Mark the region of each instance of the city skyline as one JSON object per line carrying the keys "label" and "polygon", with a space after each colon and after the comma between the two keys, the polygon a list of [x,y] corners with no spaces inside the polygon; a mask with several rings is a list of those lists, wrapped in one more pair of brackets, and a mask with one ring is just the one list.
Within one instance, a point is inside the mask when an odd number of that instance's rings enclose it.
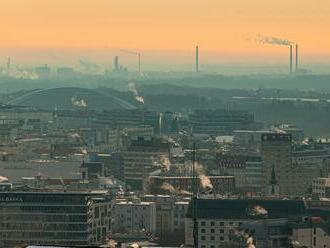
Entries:
{"label": "city skyline", "polygon": [[267,2],[256,0],[246,2],[241,0],[220,2],[212,0],[208,1],[151,1],[147,0],[137,1],[124,0],[119,2],[99,0],[95,2],[89,0],[53,1],[26,0],[20,1],[3,1],[0,13],[0,27],[2,31],[2,39],[0,43],[0,56],[5,57],[14,54],[20,61],[25,62],[30,60],[40,62],[48,56],[49,63],[53,63],[57,54],[59,61],[66,60],[72,53],[76,56],[95,54],[104,54],[101,60],[116,54],[121,49],[132,49],[145,52],[146,59],[152,63],[166,64],[166,60],[174,60],[178,63],[188,63],[193,55],[194,46],[199,43],[202,53],[201,60],[204,64],[213,63],[254,63],[283,64],[287,62],[287,49],[281,46],[262,44],[256,41],[259,35],[288,39],[298,43],[301,48],[301,54],[306,63],[326,63],[330,57],[330,49],[327,45],[330,40],[326,33],[330,18],[327,14],[330,9],[330,3],[322,0],[311,1],[299,1],[295,0],[288,2],[283,0]]}

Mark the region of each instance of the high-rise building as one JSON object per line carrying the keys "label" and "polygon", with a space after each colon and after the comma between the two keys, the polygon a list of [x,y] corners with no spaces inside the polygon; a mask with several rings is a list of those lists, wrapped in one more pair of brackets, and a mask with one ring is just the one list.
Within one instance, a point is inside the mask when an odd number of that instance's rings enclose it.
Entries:
{"label": "high-rise building", "polygon": [[272,173],[273,168],[276,175],[280,195],[295,195],[296,192],[292,189],[292,138],[290,134],[274,133],[272,134],[263,134],[262,137],[261,151],[262,163],[262,171],[263,179],[262,188],[264,193],[268,195],[268,190],[271,183]]}
{"label": "high-rise building", "polygon": [[147,138],[139,137],[130,141],[131,143],[126,150],[121,153],[123,159],[124,169],[124,173],[125,183],[134,190],[141,190],[146,191],[149,173],[161,167],[157,166],[157,162],[159,165],[160,157],[163,156],[169,158],[170,148],[170,143],[160,138]]}

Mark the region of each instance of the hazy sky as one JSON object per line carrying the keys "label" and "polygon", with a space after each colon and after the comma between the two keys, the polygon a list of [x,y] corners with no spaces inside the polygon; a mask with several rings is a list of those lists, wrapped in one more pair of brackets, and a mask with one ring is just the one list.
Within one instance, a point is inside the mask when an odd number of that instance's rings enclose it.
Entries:
{"label": "hazy sky", "polygon": [[31,51],[40,49],[57,51],[81,50],[109,50],[114,51],[119,48],[134,49],[145,51],[151,59],[158,55],[168,59],[172,56],[179,60],[178,54],[182,54],[183,62],[196,43],[200,44],[201,48],[204,52],[204,61],[214,62],[217,56],[221,56],[221,62],[227,61],[246,61],[257,58],[271,58],[279,62],[287,52],[286,48],[258,44],[252,40],[259,34],[289,39],[299,43],[302,50],[302,55],[313,60],[323,62],[330,58],[330,0],[325,0],[0,0],[0,28],[1,32],[0,47],[0,57],[8,50]]}

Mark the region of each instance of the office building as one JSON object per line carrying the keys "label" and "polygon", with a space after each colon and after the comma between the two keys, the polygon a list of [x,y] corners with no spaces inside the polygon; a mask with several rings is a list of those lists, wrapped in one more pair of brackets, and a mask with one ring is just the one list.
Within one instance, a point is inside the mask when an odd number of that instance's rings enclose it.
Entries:
{"label": "office building", "polygon": [[0,196],[0,247],[13,247],[17,245],[50,245],[73,246],[88,246],[100,244],[104,244],[110,227],[110,213],[109,202],[107,198],[106,191],[76,192],[50,191],[1,191]]}
{"label": "office building", "polygon": [[139,199],[126,200],[124,199],[117,199],[114,204],[113,211],[113,225],[112,234],[128,234],[133,238],[136,234],[136,237],[141,237],[141,235],[149,238],[154,236],[156,231],[156,207],[155,203],[151,202],[143,202]]}
{"label": "office building", "polygon": [[[149,192],[152,194],[163,194],[186,195],[190,195],[192,191],[192,176],[149,176]],[[197,177],[199,188],[199,192],[203,193],[211,192],[214,194],[226,194],[235,193],[236,191],[235,176],[203,176],[201,175]],[[207,184],[204,184],[206,180]]]}
{"label": "office building", "polygon": [[273,167],[278,182],[279,190],[280,195],[295,195],[296,193],[295,189],[292,188],[292,175],[293,177],[292,168],[292,139],[290,134],[273,133],[275,134],[263,134],[262,137],[261,151],[262,165],[262,175],[263,179],[262,188],[265,194],[268,194],[268,190],[270,185],[272,171]]}
{"label": "office building", "polygon": [[[194,226],[191,203],[189,207],[186,222],[186,227],[185,234],[186,240],[185,244],[189,247],[209,248],[228,247],[242,247],[237,244],[236,234],[244,225],[261,219],[263,223],[267,222],[284,221],[301,221],[307,214],[306,207],[303,201],[299,200],[267,200],[247,199],[241,200],[237,199],[233,200],[227,199],[200,199],[195,200],[197,201],[197,229],[195,232],[197,236],[196,240],[198,244],[194,244]],[[273,235],[269,236],[271,243],[278,244],[287,243],[291,234],[283,227],[281,235]],[[259,246],[268,248],[283,247],[288,246]]]}
{"label": "office building", "polygon": [[256,124],[254,121],[254,115],[246,111],[230,110],[226,110],[218,109],[216,110],[197,110],[189,117],[191,122],[193,133],[198,134],[207,134],[212,136],[231,135],[234,130],[253,130],[256,128]]}
{"label": "office building", "polygon": [[161,156],[169,157],[170,150],[171,144],[167,141],[163,140],[159,138],[143,138],[139,137],[139,138],[131,140],[131,144],[121,153],[123,159],[124,169],[124,173],[125,183],[134,190],[146,191],[149,173],[157,169],[160,169],[159,162]]}

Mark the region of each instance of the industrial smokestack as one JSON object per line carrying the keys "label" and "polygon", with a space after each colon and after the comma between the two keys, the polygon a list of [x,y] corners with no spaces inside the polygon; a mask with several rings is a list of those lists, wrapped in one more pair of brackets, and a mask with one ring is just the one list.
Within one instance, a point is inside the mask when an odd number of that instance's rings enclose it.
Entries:
{"label": "industrial smokestack", "polygon": [[200,47],[196,46],[196,51],[195,55],[196,63],[196,72],[199,72],[199,48]]}
{"label": "industrial smokestack", "polygon": [[113,71],[118,71],[119,69],[119,57],[117,56],[115,56],[113,60]]}
{"label": "industrial smokestack", "polygon": [[290,45],[290,74],[294,73],[293,72],[293,47],[294,46]]}
{"label": "industrial smokestack", "polygon": [[10,71],[11,67],[10,69],[11,65],[11,59],[12,58],[8,57],[7,62],[7,76],[10,76]]}
{"label": "industrial smokestack", "polygon": [[296,55],[295,60],[296,58],[295,65],[295,71],[297,74],[299,67],[299,55],[298,44],[296,44]]}

